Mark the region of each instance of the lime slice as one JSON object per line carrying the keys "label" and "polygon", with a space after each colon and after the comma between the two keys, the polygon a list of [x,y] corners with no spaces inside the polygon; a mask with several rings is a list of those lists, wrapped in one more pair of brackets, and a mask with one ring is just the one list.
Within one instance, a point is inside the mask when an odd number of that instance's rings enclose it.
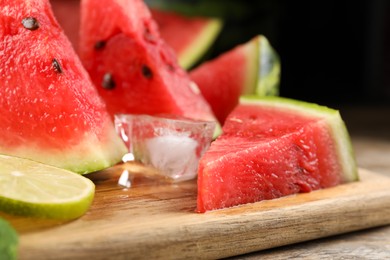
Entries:
{"label": "lime slice", "polygon": [[9,223],[4,220],[0,218],[0,259],[11,260],[17,259],[18,237],[17,233],[16,232]]}
{"label": "lime slice", "polygon": [[0,155],[0,210],[10,214],[46,218],[67,220],[79,217],[87,211],[93,200],[95,187],[92,181],[78,174],[62,169],[21,158]]}

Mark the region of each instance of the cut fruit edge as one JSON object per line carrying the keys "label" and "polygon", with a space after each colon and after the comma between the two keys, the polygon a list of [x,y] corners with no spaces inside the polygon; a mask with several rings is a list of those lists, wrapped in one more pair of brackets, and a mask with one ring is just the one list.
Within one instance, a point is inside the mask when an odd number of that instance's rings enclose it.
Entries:
{"label": "cut fruit edge", "polygon": [[223,20],[216,18],[210,18],[207,25],[191,44],[187,46],[184,50],[177,54],[178,56],[178,61],[180,66],[185,69],[189,69],[206,53],[219,34],[222,29],[223,25]]}
{"label": "cut fruit edge", "polygon": [[330,128],[331,134],[335,143],[336,148],[336,152],[339,158],[341,169],[342,167],[342,183],[345,183],[359,180],[358,169],[352,144],[351,139],[346,126],[338,110],[316,104],[303,101],[280,97],[270,96],[263,97],[253,96],[242,96],[240,99],[240,104],[244,104],[263,105],[280,109],[284,109],[298,112],[306,116],[310,116],[326,120],[327,124]]}
{"label": "cut fruit edge", "polygon": [[[7,185],[0,190],[0,210],[9,214],[32,217],[56,219],[68,220],[77,218],[83,215],[89,208],[93,200],[95,191],[95,186],[92,181],[76,173],[60,168],[23,158],[4,155],[0,155],[0,167],[1,171],[0,178],[0,186]],[[26,187],[21,191],[20,186]],[[15,188],[12,186],[20,184]],[[47,192],[53,190],[53,193]],[[13,182],[11,186],[9,182]],[[18,180],[17,178],[23,178]]]}
{"label": "cut fruit edge", "polygon": [[280,59],[277,53],[273,48],[266,37],[262,35],[258,35],[251,40],[246,44],[243,45],[245,56],[246,54],[248,60],[252,62],[251,66],[247,66],[250,68],[247,73],[246,79],[244,84],[243,95],[249,95],[268,96],[270,95],[275,96],[279,95],[279,88],[281,68]]}
{"label": "cut fruit edge", "polygon": [[70,147],[67,151],[66,145],[65,143],[62,150],[42,150],[39,145],[31,143],[30,145],[22,147],[18,147],[11,150],[5,151],[0,150],[0,154],[5,154],[11,156],[15,156],[28,159],[68,170],[80,174],[86,174],[107,168],[120,162],[122,157],[127,151],[126,146],[119,137],[115,130],[113,123],[107,117],[107,124],[103,124],[102,132],[106,134],[100,136],[92,132],[86,133],[78,145]]}
{"label": "cut fruit edge", "polygon": [[[199,120],[217,121],[209,105],[200,92],[196,84],[191,81],[185,70],[178,65],[176,55],[160,36],[157,25],[153,19],[152,15],[144,2],[140,0],[128,2],[124,1],[113,1],[112,6],[110,1],[106,1],[104,5],[95,6],[95,2],[91,0],[84,0],[81,6],[81,29],[82,33],[80,39],[80,57],[96,86],[100,85],[102,77],[108,70],[115,78],[118,74],[117,87],[110,92],[102,88],[97,89],[105,101],[111,116],[117,113],[158,114],[174,114]],[[153,77],[149,79],[140,81],[138,66],[142,69],[142,63],[148,64],[149,69],[153,70]],[[99,60],[96,55],[96,51],[89,47],[101,39],[105,39],[108,43],[104,53],[99,54]],[[149,29],[154,38],[152,41],[145,36],[145,28]],[[139,88],[128,88],[128,82],[140,84]],[[136,56],[129,58],[123,58],[123,51]],[[129,102],[128,98],[136,97],[142,96],[142,99],[136,98],[137,102]],[[127,73],[126,66],[133,66],[133,72]],[[115,20],[109,19],[107,11],[115,16]],[[118,58],[122,63],[127,62],[125,66],[118,66]],[[97,24],[89,22],[99,16]],[[118,39],[116,35],[123,40],[109,40]],[[108,3],[110,8],[104,8]],[[131,42],[133,48],[128,48]],[[142,78],[149,78],[141,74]],[[92,12],[91,7],[96,7]],[[153,92],[149,87],[153,86]],[[117,92],[121,93],[119,98]],[[115,14],[120,14],[117,18]]]}

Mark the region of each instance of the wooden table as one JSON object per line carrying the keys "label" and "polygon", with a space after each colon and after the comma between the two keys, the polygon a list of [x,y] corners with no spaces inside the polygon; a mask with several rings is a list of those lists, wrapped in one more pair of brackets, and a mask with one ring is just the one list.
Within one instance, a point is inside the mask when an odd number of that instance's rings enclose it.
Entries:
{"label": "wooden table", "polygon": [[[231,259],[329,259],[390,259],[390,226],[384,226],[375,228],[311,241],[267,250],[240,256],[234,257]],[[340,112],[346,123],[352,137],[355,152],[359,167],[367,169],[381,174],[390,175],[390,107],[370,107],[340,108]]]}

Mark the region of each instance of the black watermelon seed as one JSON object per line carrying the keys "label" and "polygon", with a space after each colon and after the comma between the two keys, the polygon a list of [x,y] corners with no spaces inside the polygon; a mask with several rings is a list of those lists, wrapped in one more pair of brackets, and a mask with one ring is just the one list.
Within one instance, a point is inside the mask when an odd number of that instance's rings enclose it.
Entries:
{"label": "black watermelon seed", "polygon": [[145,65],[143,65],[142,68],[142,73],[145,78],[150,79],[153,77],[153,73],[149,67]]}
{"label": "black watermelon seed", "polygon": [[97,41],[94,46],[95,49],[98,50],[103,49],[105,47],[106,43],[105,41],[101,40],[102,41]]}
{"label": "black watermelon seed", "polygon": [[102,87],[106,89],[113,89],[116,85],[115,80],[114,82],[113,77],[111,73],[106,73],[103,77],[102,83]]}
{"label": "black watermelon seed", "polygon": [[59,62],[54,58],[52,61],[52,65],[54,69],[57,73],[62,73],[63,71],[61,66]]}
{"label": "black watermelon seed", "polygon": [[22,20],[23,27],[24,26],[26,29],[31,30],[35,30],[39,28],[39,24],[37,20],[35,19],[37,18],[31,17],[27,17]]}

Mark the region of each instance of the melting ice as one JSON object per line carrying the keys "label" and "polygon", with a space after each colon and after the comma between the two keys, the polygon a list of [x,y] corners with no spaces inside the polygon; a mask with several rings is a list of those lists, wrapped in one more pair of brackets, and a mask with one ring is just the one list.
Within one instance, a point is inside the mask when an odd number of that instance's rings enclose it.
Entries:
{"label": "melting ice", "polygon": [[182,181],[192,179],[196,177],[198,164],[200,158],[210,145],[215,127],[215,122],[196,121],[189,119],[160,117],[156,116],[138,115],[118,115],[114,118],[117,130],[129,147],[130,153],[134,155],[135,160],[154,167],[158,169],[162,175],[168,177],[174,181]]}

